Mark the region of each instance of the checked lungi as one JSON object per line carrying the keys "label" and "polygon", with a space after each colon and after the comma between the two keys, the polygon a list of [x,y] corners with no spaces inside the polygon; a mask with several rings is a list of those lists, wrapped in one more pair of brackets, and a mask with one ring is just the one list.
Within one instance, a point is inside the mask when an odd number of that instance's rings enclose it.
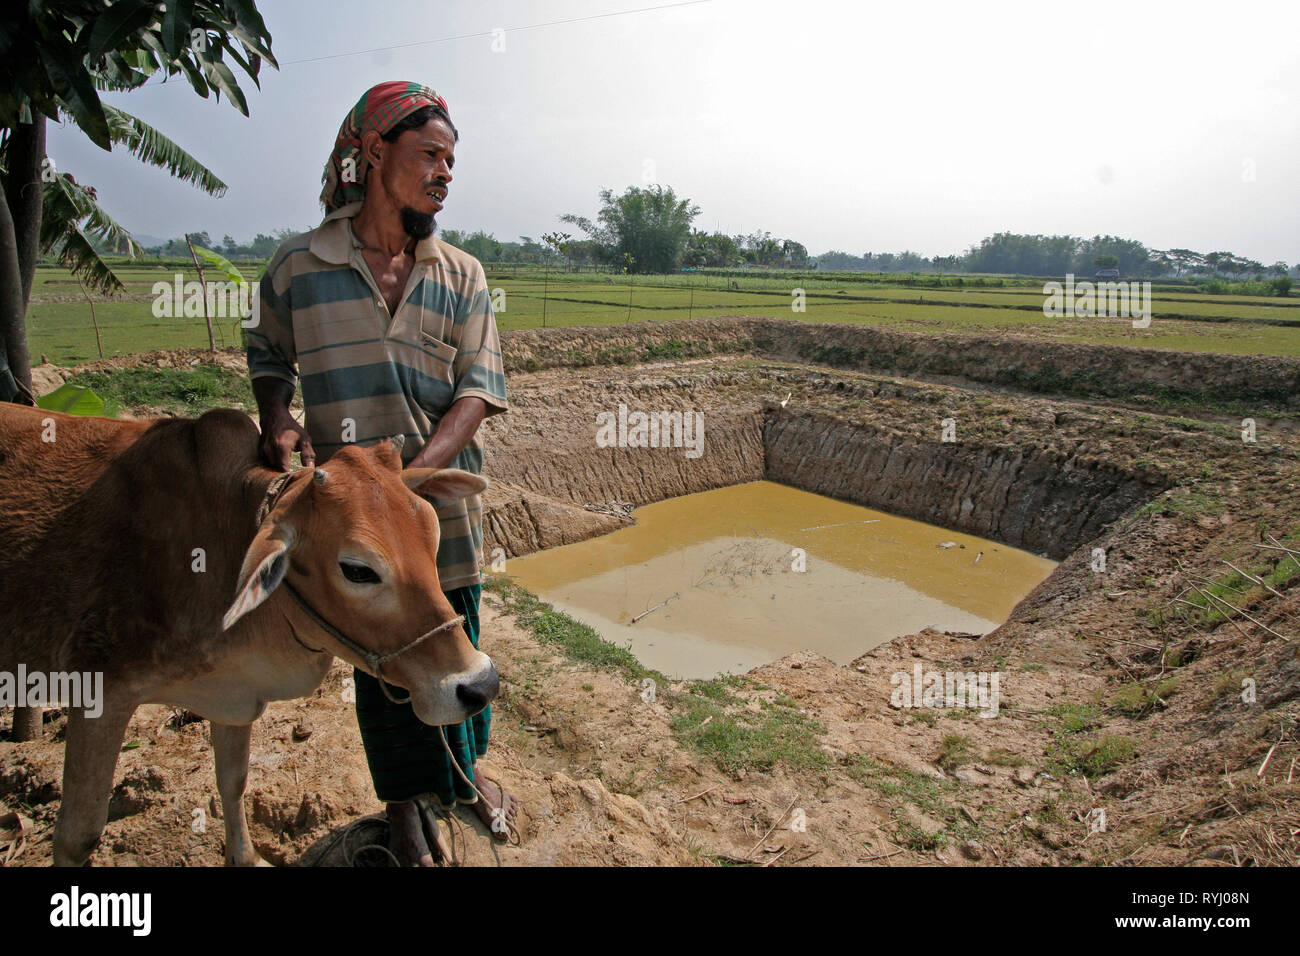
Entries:
{"label": "checked lungi", "polygon": [[[377,679],[354,668],[357,716],[366,756],[378,798],[384,802],[402,802],[418,797],[428,799],[446,810],[457,803],[474,804],[478,797],[455,770],[439,734],[439,727],[424,724],[416,716],[410,703],[396,704],[386,698]],[[491,721],[491,706],[462,723],[443,727],[449,747],[466,776],[474,780],[473,765],[487,751]],[[482,586],[477,584],[444,592],[456,612],[465,616],[465,630],[475,648],[479,646],[479,606]],[[402,689],[389,684],[389,690],[398,698],[407,696]]]}

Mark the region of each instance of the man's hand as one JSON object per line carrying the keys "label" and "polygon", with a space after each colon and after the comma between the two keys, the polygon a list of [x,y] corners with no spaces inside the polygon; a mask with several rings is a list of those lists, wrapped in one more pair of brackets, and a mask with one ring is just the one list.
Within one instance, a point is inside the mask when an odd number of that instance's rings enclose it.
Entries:
{"label": "man's hand", "polygon": [[282,416],[278,416],[269,423],[263,420],[260,448],[264,460],[272,467],[282,471],[291,470],[293,452],[300,452],[303,467],[311,467],[315,460],[314,450],[310,439],[304,428],[286,411]]}
{"label": "man's hand", "polygon": [[283,471],[291,470],[292,452],[299,451],[304,468],[314,465],[315,456],[311,441],[307,433],[292,416],[288,406],[292,399],[294,389],[290,383],[273,377],[264,377],[253,380],[253,391],[258,404],[261,429],[260,453],[270,467]]}
{"label": "man's hand", "polygon": [[487,403],[476,396],[464,396],[455,402],[439,422],[433,435],[412,461],[405,466],[409,468],[446,468],[470,442],[486,414]]}

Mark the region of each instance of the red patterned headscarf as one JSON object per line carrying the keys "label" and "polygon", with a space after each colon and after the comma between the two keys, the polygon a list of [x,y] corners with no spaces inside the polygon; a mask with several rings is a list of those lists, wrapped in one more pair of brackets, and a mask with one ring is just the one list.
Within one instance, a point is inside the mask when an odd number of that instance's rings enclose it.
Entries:
{"label": "red patterned headscarf", "polygon": [[366,177],[369,167],[361,152],[362,133],[373,130],[381,135],[388,132],[402,119],[423,107],[434,105],[449,113],[446,101],[430,88],[411,82],[393,81],[376,85],[366,92],[350,111],[339,129],[335,145],[322,176],[323,188],[320,198],[328,213],[364,198]]}

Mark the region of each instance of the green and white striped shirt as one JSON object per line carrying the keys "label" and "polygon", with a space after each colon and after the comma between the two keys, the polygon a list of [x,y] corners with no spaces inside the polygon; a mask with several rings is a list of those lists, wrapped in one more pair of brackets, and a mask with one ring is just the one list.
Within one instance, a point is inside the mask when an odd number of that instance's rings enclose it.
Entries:
{"label": "green and white striped shirt", "polygon": [[[276,252],[260,282],[259,325],[249,330],[247,357],[251,379],[272,375],[297,386],[300,374],[307,430],[321,462],[346,443],[367,444],[398,434],[406,436],[402,460],[408,464],[433,435],[442,416],[463,396],[477,396],[487,403],[486,417],[508,411],[503,364],[498,333],[483,268],[477,259],[431,235],[417,244],[413,268],[396,315],[391,316],[352,231],[351,222],[362,206],[355,202],[328,215],[318,228],[287,240]],[[436,564],[443,590],[481,583],[482,543],[480,495],[437,506],[442,533]],[[483,464],[482,440],[478,432],[450,465],[478,475]]]}

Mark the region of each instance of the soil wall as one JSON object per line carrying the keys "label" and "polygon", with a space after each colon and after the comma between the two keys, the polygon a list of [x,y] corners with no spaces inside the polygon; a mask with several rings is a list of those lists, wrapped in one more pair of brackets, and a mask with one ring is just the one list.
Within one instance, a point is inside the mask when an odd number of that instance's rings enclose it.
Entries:
{"label": "soil wall", "polygon": [[1004,336],[924,333],[842,324],[820,324],[781,319],[732,317],[603,326],[505,332],[502,337],[507,372],[685,359],[742,353],[789,362],[811,363],[907,377],[973,383],[1034,393],[1143,400],[1210,407],[1243,406],[1255,414],[1300,409],[1300,360],[1292,358],[1202,353],[1121,346],[1060,343]]}

